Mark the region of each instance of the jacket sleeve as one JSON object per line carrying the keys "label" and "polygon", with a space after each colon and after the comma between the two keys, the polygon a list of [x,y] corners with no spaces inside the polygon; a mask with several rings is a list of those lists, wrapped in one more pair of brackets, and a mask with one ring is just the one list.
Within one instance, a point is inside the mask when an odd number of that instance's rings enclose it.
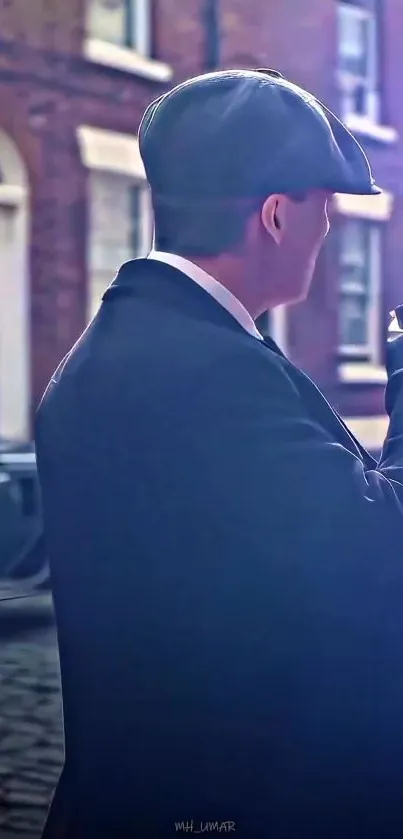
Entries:
{"label": "jacket sleeve", "polygon": [[233,527],[240,547],[237,558],[230,562],[228,590],[239,589],[245,620],[245,639],[254,633],[255,648],[263,658],[270,677],[262,690],[262,708],[270,703],[284,762],[275,771],[276,796],[283,826],[291,818],[283,792],[292,788],[295,824],[320,822],[319,807],[334,814],[334,833],[324,821],[321,836],[347,836],[357,818],[357,837],[389,835],[386,820],[402,819],[400,783],[403,767],[403,392],[395,393],[391,429],[379,467],[366,472],[361,460],[337,442],[310,416],[284,366],[260,353],[241,354],[218,367],[205,391],[204,446],[217,446],[216,484],[208,502],[215,496],[221,535]]}
{"label": "jacket sleeve", "polygon": [[379,468],[383,475],[399,483],[403,483],[403,459],[402,455],[403,449],[403,336],[399,336],[387,344],[387,362],[388,382],[385,397],[385,406],[390,419],[389,427],[382,451]]}
{"label": "jacket sleeve", "polygon": [[218,416],[225,416],[227,425],[223,445],[227,450],[227,461],[233,464],[231,468],[251,482],[251,493],[254,487],[265,494],[283,525],[292,520],[295,535],[312,548],[316,545],[324,550],[343,534],[352,553],[395,546],[403,536],[403,370],[394,374],[393,394],[389,391],[387,399],[391,416],[390,428],[377,469],[366,470],[362,460],[335,440],[328,431],[312,417],[281,361],[244,353],[225,365],[225,386],[214,388],[220,394],[209,400]]}

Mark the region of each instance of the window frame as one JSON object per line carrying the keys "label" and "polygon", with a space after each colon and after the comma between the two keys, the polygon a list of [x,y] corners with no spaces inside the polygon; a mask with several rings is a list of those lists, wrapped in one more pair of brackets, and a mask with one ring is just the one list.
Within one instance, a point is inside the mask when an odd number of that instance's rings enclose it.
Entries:
{"label": "window frame", "polygon": [[278,305],[275,309],[262,313],[256,321],[255,324],[257,328],[263,336],[271,338],[283,352],[287,352],[288,348],[288,310],[286,305]]}
{"label": "window frame", "polygon": [[341,305],[341,299],[343,294],[341,285],[342,273],[342,256],[341,229],[339,233],[338,262],[338,303],[337,307],[338,323],[338,354],[341,359],[361,361],[365,363],[380,364],[381,312],[383,237],[383,226],[379,223],[374,222],[364,218],[345,218],[341,219],[341,225],[352,224],[360,224],[365,225],[368,251],[365,256],[368,267],[368,292],[366,296],[368,300],[367,328],[368,340],[365,345],[353,344],[342,344],[339,339],[342,312]]}
{"label": "window frame", "polygon": [[[92,179],[102,174],[102,170],[93,169],[89,174],[88,232],[87,243],[87,269],[88,283],[87,306],[87,320],[91,320],[98,310],[103,292],[113,280],[122,263],[113,267],[105,267],[106,283],[103,291],[99,294],[98,282],[94,282],[95,277],[100,277],[102,271],[94,257],[93,246],[98,244],[94,238],[94,228],[92,218],[92,209],[94,197],[92,186]],[[145,256],[151,250],[153,234],[153,228],[151,202],[147,182],[142,179],[127,175],[122,178],[127,180],[130,191],[130,207],[134,207],[133,195],[136,190],[138,197],[139,218],[138,229],[135,237],[132,214],[130,218],[131,241],[137,240],[137,246],[127,259],[133,259]],[[115,173],[109,173],[120,179],[123,174]]]}
{"label": "window frame", "polygon": [[[119,49],[127,49],[145,57],[149,57],[151,53],[151,0],[123,0],[125,25],[125,33],[121,43],[106,40],[91,30],[88,23],[87,30],[87,36],[91,39],[95,39],[111,45]],[[88,18],[93,0],[89,0],[89,8]]]}
{"label": "window frame", "polygon": [[[380,83],[381,69],[378,45],[379,21],[375,8],[371,8],[353,3],[349,3],[344,0],[338,0],[337,5],[338,27],[337,47],[338,71],[341,93],[341,110],[343,119],[347,120],[351,117],[360,117],[368,119],[371,123],[380,124]],[[342,40],[340,36],[340,19],[341,15],[351,16],[356,20],[365,20],[369,22],[369,34],[366,59],[368,67],[367,74],[363,77],[344,71],[342,65],[343,54],[342,49]],[[362,114],[354,105],[354,93],[352,89],[354,82],[361,82],[364,89],[364,106]]]}

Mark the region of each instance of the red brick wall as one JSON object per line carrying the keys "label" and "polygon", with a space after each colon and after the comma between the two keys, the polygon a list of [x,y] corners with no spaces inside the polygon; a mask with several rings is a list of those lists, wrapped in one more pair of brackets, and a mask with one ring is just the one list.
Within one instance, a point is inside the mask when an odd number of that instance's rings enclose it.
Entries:
{"label": "red brick wall", "polygon": [[174,68],[176,80],[181,81],[204,71],[205,61],[206,36],[203,24],[203,19],[205,0],[155,0],[154,7],[154,50],[156,57],[165,62]]}
{"label": "red brick wall", "polygon": [[[76,128],[80,123],[135,134],[144,108],[162,87],[132,75],[89,65],[81,57],[85,27],[84,14],[85,0],[4,0],[0,8],[0,125],[15,141],[28,167],[31,190],[32,223],[31,238],[32,326],[32,402],[34,408],[53,369],[81,331],[85,321],[86,275],[86,173],[81,164],[76,141]],[[336,0],[220,0],[221,66],[244,64],[275,67],[337,107],[335,84]],[[336,293],[335,258],[330,244],[319,260],[310,300],[290,311],[290,336],[292,356],[319,381],[347,412],[380,412],[382,405],[382,390],[372,387],[356,392],[336,385]],[[204,0],[154,0],[153,55],[173,66],[176,80],[204,71],[206,38],[203,26]],[[403,210],[400,197],[403,172],[402,146],[368,148],[379,182],[396,193],[396,210],[387,234],[385,273],[385,309],[402,299],[400,268],[403,263]],[[400,33],[403,29],[403,3],[399,0],[385,0],[384,93],[385,115],[403,136],[403,102],[399,90],[403,67]]]}
{"label": "red brick wall", "polygon": [[85,324],[87,278],[86,273],[86,172],[81,163],[76,137],[76,126],[83,124],[129,133],[136,133],[141,116],[149,101],[159,93],[160,87],[137,77],[90,65],[81,58],[84,29],[83,0],[29,0],[11,0],[0,7],[0,126],[15,142],[28,168],[31,194],[30,268],[31,276],[31,311],[32,413],[52,372],[79,335]]}

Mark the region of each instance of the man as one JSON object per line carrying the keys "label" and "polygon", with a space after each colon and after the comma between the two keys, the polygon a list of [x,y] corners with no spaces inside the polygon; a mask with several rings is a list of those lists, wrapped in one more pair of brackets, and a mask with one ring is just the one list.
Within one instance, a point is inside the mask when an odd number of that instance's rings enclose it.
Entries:
{"label": "man", "polygon": [[235,70],[190,79],[153,103],[144,115],[139,140],[155,213],[155,252],[123,266],[105,294],[100,311],[53,378],[38,414],[37,451],[60,648],[66,746],[65,765],[44,836],[164,839],[179,832],[233,832],[248,839],[383,839],[403,833],[403,556],[403,349],[396,341],[386,399],[391,422],[379,465],[364,451],[309,378],[290,363],[271,340],[263,340],[253,322],[265,309],[302,299],[308,292],[317,256],[328,230],[327,201],[333,192],[378,194],[364,152],[339,121],[309,94],[270,71]]}

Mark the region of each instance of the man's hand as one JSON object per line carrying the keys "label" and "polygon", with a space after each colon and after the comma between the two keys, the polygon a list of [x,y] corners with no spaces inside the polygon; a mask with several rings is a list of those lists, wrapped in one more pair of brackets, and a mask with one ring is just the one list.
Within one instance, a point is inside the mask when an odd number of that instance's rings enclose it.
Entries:
{"label": "man's hand", "polygon": [[392,341],[399,335],[403,333],[403,305],[399,305],[395,310],[392,310],[389,314],[392,319],[389,325],[388,330],[388,341]]}

